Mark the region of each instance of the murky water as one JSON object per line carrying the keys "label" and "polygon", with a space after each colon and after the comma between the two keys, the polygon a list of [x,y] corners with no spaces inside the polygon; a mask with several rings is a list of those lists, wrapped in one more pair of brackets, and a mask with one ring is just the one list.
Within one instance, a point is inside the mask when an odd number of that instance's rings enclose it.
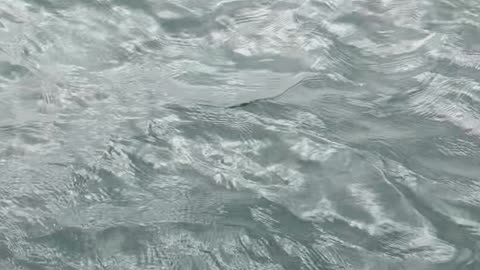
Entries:
{"label": "murky water", "polygon": [[16,270],[197,269],[267,270],[326,269],[377,270],[381,269],[480,270],[480,2],[475,0],[266,0],[256,1],[176,0],[0,0],[0,269]]}

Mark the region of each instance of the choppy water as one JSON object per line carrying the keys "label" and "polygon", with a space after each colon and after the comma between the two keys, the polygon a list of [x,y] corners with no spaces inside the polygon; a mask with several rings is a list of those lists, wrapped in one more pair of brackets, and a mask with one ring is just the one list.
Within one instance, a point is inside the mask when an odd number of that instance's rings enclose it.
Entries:
{"label": "choppy water", "polygon": [[157,269],[353,269],[432,269],[480,269],[480,2],[475,0],[248,0],[244,1],[192,0],[0,0],[0,269],[24,270]]}

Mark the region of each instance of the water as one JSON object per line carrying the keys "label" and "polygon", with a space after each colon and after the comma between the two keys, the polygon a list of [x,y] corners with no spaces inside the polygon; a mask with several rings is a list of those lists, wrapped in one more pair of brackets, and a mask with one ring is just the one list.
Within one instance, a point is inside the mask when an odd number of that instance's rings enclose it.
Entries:
{"label": "water", "polygon": [[152,0],[0,0],[0,269],[16,270],[195,269],[284,269],[421,270],[480,269],[480,2],[472,0],[308,0],[260,1]]}

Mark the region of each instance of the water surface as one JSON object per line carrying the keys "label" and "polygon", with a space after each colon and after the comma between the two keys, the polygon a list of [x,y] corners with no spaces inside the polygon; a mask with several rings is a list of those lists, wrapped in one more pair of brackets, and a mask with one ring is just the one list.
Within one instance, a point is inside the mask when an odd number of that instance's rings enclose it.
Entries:
{"label": "water surface", "polygon": [[237,0],[1,0],[0,5],[0,269],[25,270],[185,269],[278,270],[314,269],[391,270],[402,269],[429,270],[480,270],[480,3],[474,0]]}

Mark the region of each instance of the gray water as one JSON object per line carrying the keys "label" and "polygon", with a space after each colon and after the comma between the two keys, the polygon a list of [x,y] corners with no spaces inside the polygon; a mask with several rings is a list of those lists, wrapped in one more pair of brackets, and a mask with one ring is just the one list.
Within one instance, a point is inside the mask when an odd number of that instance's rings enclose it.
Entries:
{"label": "gray water", "polygon": [[0,270],[212,269],[251,270],[341,269],[364,270],[421,270],[480,269],[480,2],[475,0],[210,0],[0,0]]}

